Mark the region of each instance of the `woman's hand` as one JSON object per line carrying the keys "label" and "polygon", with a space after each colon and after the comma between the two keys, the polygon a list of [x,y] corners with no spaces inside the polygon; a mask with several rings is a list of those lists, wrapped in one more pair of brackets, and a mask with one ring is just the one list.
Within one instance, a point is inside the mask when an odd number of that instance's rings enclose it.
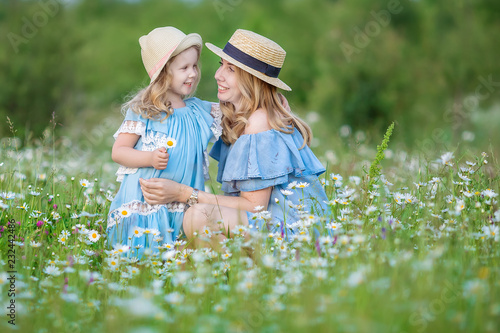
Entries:
{"label": "woman's hand", "polygon": [[190,195],[192,189],[185,185],[180,184],[174,181],[162,178],[143,179],[141,177],[139,180],[144,197],[146,202],[152,205],[157,204],[165,204],[178,201],[179,202],[185,202]]}
{"label": "woman's hand", "polygon": [[152,154],[151,160],[151,164],[154,168],[158,170],[162,170],[166,169],[168,163],[169,157],[169,155],[165,147],[161,147],[153,151]]}
{"label": "woman's hand", "polygon": [[289,112],[291,112],[291,109],[287,100],[283,94],[279,93],[279,95],[281,102],[282,106]]}

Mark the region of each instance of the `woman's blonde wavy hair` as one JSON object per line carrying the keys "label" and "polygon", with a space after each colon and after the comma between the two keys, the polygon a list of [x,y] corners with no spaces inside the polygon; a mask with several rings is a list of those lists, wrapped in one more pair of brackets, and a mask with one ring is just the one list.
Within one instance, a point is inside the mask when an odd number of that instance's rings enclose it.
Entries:
{"label": "woman's blonde wavy hair", "polygon": [[[171,105],[171,101],[166,99],[167,93],[170,87],[172,79],[172,74],[170,70],[170,66],[178,54],[177,55],[169,59],[158,76],[156,80],[141,90],[127,102],[123,104],[122,109],[124,113],[129,109],[142,116],[143,118],[162,121],[168,118],[172,114],[174,110]],[[194,93],[201,77],[199,62],[197,68],[198,74],[193,86],[194,88],[189,96],[182,96],[182,98],[191,97]],[[199,61],[201,50],[200,46],[190,46],[198,51],[198,61]],[[161,118],[163,112],[167,115]],[[184,49],[181,53],[185,51]]]}
{"label": "woman's blonde wavy hair", "polygon": [[267,83],[239,68],[235,66],[238,85],[242,95],[240,103],[241,110],[237,111],[232,103],[228,102],[220,102],[220,107],[223,114],[222,121],[222,139],[227,144],[233,144],[243,133],[250,117],[254,111],[260,108],[267,111],[267,117],[271,128],[287,134],[292,134],[295,127],[300,132],[304,139],[303,145],[300,149],[304,148],[306,144],[309,146],[312,138],[312,133],[310,127],[302,120],[291,112],[285,109],[281,101],[280,95],[277,88]]}

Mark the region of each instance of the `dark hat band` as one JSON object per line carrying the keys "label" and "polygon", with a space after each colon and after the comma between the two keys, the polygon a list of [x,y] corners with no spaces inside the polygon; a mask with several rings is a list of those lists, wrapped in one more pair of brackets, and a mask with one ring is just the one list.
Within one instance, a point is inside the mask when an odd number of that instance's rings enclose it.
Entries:
{"label": "dark hat band", "polygon": [[240,50],[228,42],[222,51],[234,59],[249,67],[262,73],[268,76],[273,78],[277,78],[280,72],[281,68],[275,67],[251,56],[244,52]]}

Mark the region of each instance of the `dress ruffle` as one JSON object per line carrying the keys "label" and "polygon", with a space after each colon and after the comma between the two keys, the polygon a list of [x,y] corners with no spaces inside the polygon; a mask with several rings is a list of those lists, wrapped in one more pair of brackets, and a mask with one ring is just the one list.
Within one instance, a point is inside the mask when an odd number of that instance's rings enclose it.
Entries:
{"label": "dress ruffle", "polygon": [[220,139],[215,143],[210,153],[213,158],[219,161],[219,171],[216,180],[222,184],[222,190],[227,193],[236,193],[240,191],[253,191],[289,182],[289,175],[300,177],[311,175],[318,175],[326,171],[325,169],[308,146],[301,149],[303,142],[303,137],[296,128],[291,135],[273,129],[259,133],[243,135],[231,146],[227,145]]}

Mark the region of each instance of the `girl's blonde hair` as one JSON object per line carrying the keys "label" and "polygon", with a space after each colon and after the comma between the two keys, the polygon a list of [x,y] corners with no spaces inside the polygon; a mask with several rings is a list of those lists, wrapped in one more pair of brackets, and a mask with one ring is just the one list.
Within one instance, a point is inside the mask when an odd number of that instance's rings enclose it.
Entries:
{"label": "girl's blonde hair", "polygon": [[254,111],[260,108],[267,110],[267,116],[270,127],[283,133],[292,134],[295,127],[300,132],[304,139],[301,149],[307,144],[309,147],[312,137],[312,133],[310,127],[302,120],[290,111],[286,110],[282,104],[280,96],[276,87],[269,84],[235,66],[237,78],[237,83],[242,95],[240,103],[241,110],[236,111],[233,104],[228,102],[220,102],[220,107],[223,113],[222,122],[222,139],[227,144],[232,144],[243,134],[249,118]]}
{"label": "girl's blonde hair", "polygon": [[[158,76],[156,80],[141,90],[127,102],[123,104],[122,111],[125,112],[129,109],[142,116],[143,118],[162,121],[169,117],[173,112],[174,110],[171,105],[171,101],[167,100],[166,96],[171,84],[172,78],[172,74],[170,70],[170,66],[178,54],[177,55],[169,59]],[[198,74],[193,86],[194,88],[189,96],[182,96],[183,99],[192,95],[193,95],[200,80],[201,74],[200,68],[198,63],[197,70]],[[196,49],[198,54],[198,62],[200,58],[201,48],[196,45],[191,47]],[[166,114],[165,117],[161,118],[162,112]]]}

